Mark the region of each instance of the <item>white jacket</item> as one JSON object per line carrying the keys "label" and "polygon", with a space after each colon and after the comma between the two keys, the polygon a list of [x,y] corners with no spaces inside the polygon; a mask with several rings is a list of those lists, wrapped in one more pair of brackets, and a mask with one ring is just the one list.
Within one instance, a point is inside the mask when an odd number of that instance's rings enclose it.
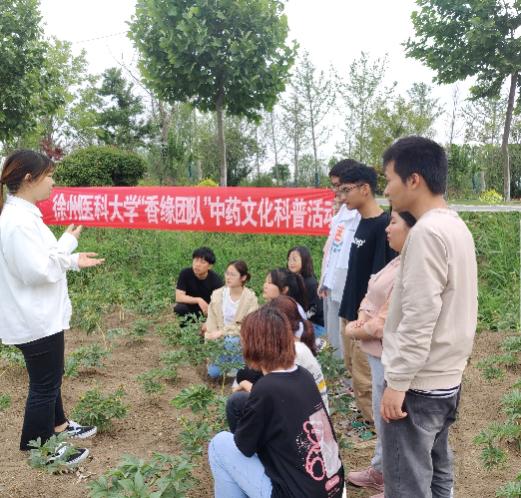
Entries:
{"label": "white jacket", "polygon": [[71,305],[67,289],[66,271],[70,269],[78,270],[78,254],[71,254],[76,248],[78,243],[75,237],[65,232],[58,241],[48,227],[43,223],[41,211],[33,204],[15,196],[8,196],[0,217],[0,339],[5,344],[22,344],[52,335],[68,328],[71,314]]}

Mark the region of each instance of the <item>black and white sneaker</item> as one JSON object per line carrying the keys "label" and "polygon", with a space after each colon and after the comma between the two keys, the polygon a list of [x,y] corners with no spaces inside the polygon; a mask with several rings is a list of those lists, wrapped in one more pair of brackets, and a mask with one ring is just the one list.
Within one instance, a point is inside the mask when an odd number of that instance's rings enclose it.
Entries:
{"label": "black and white sneaker", "polygon": [[76,448],[69,444],[64,443],[59,446],[54,454],[48,458],[48,463],[53,463],[58,460],[62,460],[67,467],[74,467],[85,460],[89,455],[89,450],[86,448]]}
{"label": "black and white sneaker", "polygon": [[68,437],[72,438],[81,439],[85,439],[94,436],[97,432],[97,426],[83,426],[71,420],[68,420],[68,424],[64,431],[63,431]]}

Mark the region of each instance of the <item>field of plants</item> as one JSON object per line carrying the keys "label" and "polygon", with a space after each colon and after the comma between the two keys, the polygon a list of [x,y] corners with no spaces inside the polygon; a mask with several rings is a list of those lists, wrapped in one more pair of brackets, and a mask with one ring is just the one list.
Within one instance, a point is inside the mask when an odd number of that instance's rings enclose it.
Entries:
{"label": "field of plants", "polygon": [[[57,467],[42,468],[41,463],[54,441],[34,450],[29,463],[17,447],[23,412],[27,380],[23,360],[14,348],[0,348],[0,498],[59,497],[132,497],[137,498],[212,497],[212,480],[206,460],[207,441],[225,425],[223,407],[230,385],[210,382],[205,377],[205,359],[215,357],[215,349],[200,343],[197,327],[180,328],[171,312],[175,279],[180,269],[190,264],[192,249],[203,244],[213,248],[217,256],[216,270],[222,274],[227,261],[240,257],[248,262],[252,276],[251,286],[259,295],[267,270],[284,264],[288,248],[298,243],[310,246],[318,272],[324,238],[87,229],[83,233],[80,249],[96,251],[107,260],[102,267],[69,275],[69,287],[74,310],[72,328],[67,335],[66,363],[63,396],[69,415],[77,421],[96,424],[101,429],[97,437],[84,443],[92,452],[92,459],[70,474]],[[519,218],[512,213],[481,214],[463,214],[475,236],[479,262],[480,290],[479,330],[473,355],[465,375],[460,416],[452,435],[456,464],[456,498],[505,496],[521,498],[521,480],[514,481],[521,468],[521,391],[519,323]],[[320,359],[328,381],[334,422],[341,442],[344,465],[347,470],[367,465],[374,443],[370,433],[357,419],[351,401],[337,382],[343,370],[326,349]],[[348,496],[363,497],[373,494],[349,487]]]}

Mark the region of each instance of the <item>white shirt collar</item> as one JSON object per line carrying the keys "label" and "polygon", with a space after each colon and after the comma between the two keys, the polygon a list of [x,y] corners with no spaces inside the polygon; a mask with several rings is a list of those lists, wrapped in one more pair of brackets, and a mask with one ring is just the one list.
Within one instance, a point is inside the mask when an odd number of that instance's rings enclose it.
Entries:
{"label": "white shirt collar", "polygon": [[6,205],[12,205],[17,206],[33,214],[42,218],[43,216],[39,208],[35,205],[21,198],[14,195],[9,195],[8,193],[6,201]]}

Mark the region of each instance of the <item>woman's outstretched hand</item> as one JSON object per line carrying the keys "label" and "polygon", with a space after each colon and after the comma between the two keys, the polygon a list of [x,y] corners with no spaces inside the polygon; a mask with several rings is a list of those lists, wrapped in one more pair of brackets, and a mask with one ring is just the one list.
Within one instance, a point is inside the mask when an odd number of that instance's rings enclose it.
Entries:
{"label": "woman's outstretched hand", "polygon": [[101,264],[105,261],[104,257],[103,259],[96,258],[97,253],[89,252],[84,253],[79,253],[78,264],[80,269],[93,267]]}
{"label": "woman's outstretched hand", "polygon": [[72,224],[68,226],[66,230],[66,233],[70,233],[72,235],[78,240],[80,236],[83,226],[81,225],[76,225]]}

